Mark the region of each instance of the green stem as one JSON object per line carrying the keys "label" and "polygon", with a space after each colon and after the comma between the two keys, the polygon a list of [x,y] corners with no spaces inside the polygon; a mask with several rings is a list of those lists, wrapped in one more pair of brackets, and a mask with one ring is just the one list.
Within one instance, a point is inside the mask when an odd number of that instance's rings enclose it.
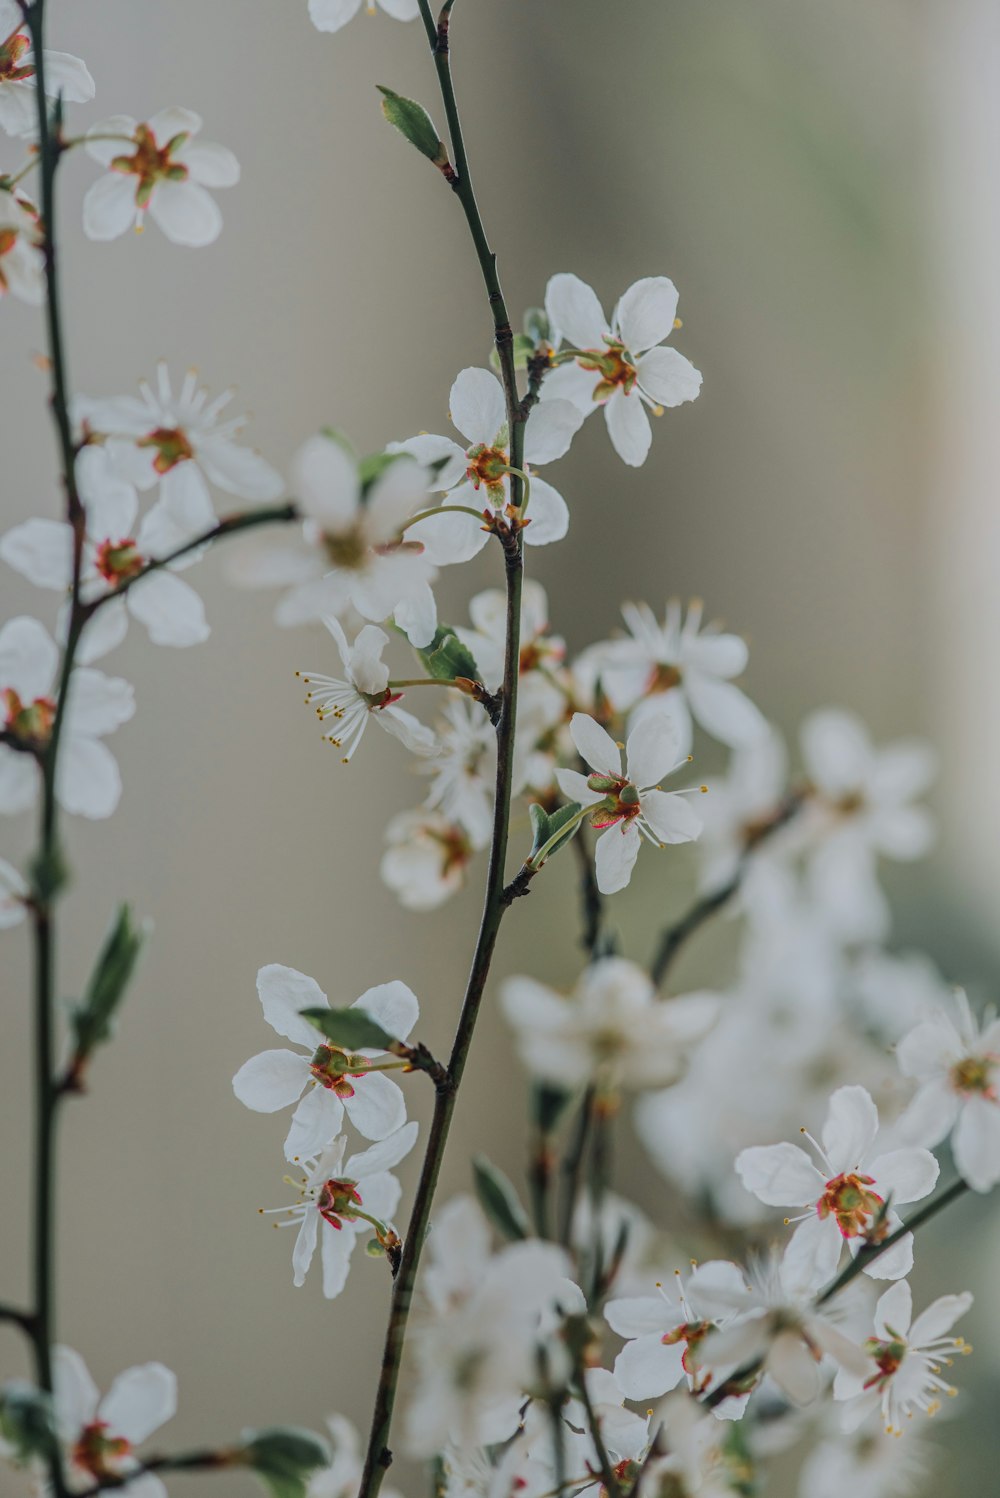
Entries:
{"label": "green stem", "polygon": [[524,869],[535,873],[541,868],[556,846],[560,844],[570,830],[578,825],[592,812],[600,808],[601,802],[581,807],[543,845],[538,851],[525,860]]}
{"label": "green stem", "polygon": [[[500,925],[509,901],[505,897],[505,874],[511,802],[519,669],[523,547],[519,530],[500,535],[505,562],[506,598],[504,678],[497,726],[497,764],[494,814],[484,906],[473,959],[445,1077],[437,1084],[435,1106],[414,1203],[393,1290],[379,1381],[358,1498],[375,1498],[392,1457],[389,1443],[407,1325],[419,1263],[459,1089],[470,1050]],[[458,176],[452,184],[461,202],[474,243],[489,298],[510,430],[512,467],[523,468],[525,411],[518,396],[513,357],[513,336],[493,254],[488,245],[473,188],[450,71],[447,10],[439,27],[435,25],[427,0],[420,0],[421,14],[433,54],[453,147]],[[520,477],[511,476],[512,504],[520,506]]]}
{"label": "green stem", "polygon": [[946,1207],[971,1188],[963,1178],[959,1178],[939,1195],[912,1214],[906,1222],[879,1243],[863,1246],[858,1253],[816,1299],[816,1306],[822,1306],[882,1255],[902,1239],[933,1218]]}
{"label": "green stem", "polygon": [[578,1195],[581,1169],[594,1118],[595,1088],[589,1087],[582,1098],[575,1133],[562,1165],[563,1192],[560,1242],[568,1247],[571,1241],[574,1211]]}
{"label": "green stem", "polygon": [[580,1364],[577,1369],[577,1388],[586,1413],[588,1427],[598,1459],[599,1468],[608,1498],[621,1498],[621,1487],[615,1475],[603,1437],[599,1421],[586,1382],[586,1370]]}
{"label": "green stem", "polygon": [[486,510],[477,510],[472,507],[459,504],[442,504],[419,512],[408,519],[402,528],[404,532],[419,522],[432,517],[454,513],[462,513],[483,522]]}

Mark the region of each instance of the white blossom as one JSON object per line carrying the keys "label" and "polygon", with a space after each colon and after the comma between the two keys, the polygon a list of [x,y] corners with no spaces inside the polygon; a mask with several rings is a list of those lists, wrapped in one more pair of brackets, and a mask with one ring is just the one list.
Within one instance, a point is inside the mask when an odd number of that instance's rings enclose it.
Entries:
{"label": "white blossom", "polygon": [[[257,987],[265,1019],[277,1033],[302,1047],[306,1054],[280,1049],[265,1051],[245,1062],[233,1079],[234,1094],[248,1107],[258,1112],[275,1112],[297,1103],[285,1145],[286,1158],[293,1161],[320,1151],[339,1130],[345,1111],[353,1125],[367,1138],[379,1141],[398,1130],[406,1118],[405,1102],[400,1088],[377,1066],[386,1053],[368,1048],[351,1054],[323,1040],[319,1031],[300,1013],[304,1008],[328,1008],[328,999],[313,979],[295,969],[272,963],[258,970]],[[366,1013],[396,1039],[405,1041],[419,1015],[418,1001],[408,986],[397,979],[369,989],[350,1006]]]}
{"label": "white blossom", "polygon": [[[510,457],[505,393],[499,379],[487,369],[468,368],[460,372],[452,386],[449,402],[451,419],[470,445],[463,448],[447,437],[423,435],[390,445],[388,450],[408,452],[424,464],[438,468],[431,487],[447,496],[439,511],[413,528],[413,538],[423,542],[431,559],[441,565],[467,560],[479,552],[490,537],[481,520],[452,508],[456,504],[485,510],[486,514],[503,513],[510,500]],[[541,546],[562,539],[568,530],[569,514],[563,497],[550,485],[532,473],[533,467],[563,457],[584,417],[570,401],[556,400],[540,404],[532,411],[525,428],[525,470],[531,474],[524,543]]]}
{"label": "white blossom", "polygon": [[222,215],[208,189],[229,188],[238,182],[241,168],[231,150],[218,144],[196,141],[203,120],[191,110],[170,106],[143,123],[127,115],[116,115],[95,125],[88,131],[87,153],[109,171],[89,188],[83,203],[83,227],[90,238],[101,241],[115,239],[131,228],[142,230],[147,211],[170,241],[183,246],[202,247],[216,240],[222,229]]}
{"label": "white blossom", "polygon": [[930,1466],[930,1454],[910,1423],[902,1433],[903,1439],[895,1439],[882,1432],[861,1431],[852,1437],[836,1432],[810,1446],[800,1473],[798,1491],[799,1498],[844,1498],[845,1493],[854,1498],[911,1498],[925,1480]]}
{"label": "white blossom", "polygon": [[882,1295],[875,1308],[875,1335],[866,1342],[865,1351],[872,1362],[864,1375],[841,1369],[834,1382],[834,1399],[846,1402],[843,1418],[845,1430],[854,1430],[879,1409],[888,1434],[902,1434],[907,1419],[917,1410],[932,1416],[940,1409],[941,1395],[953,1396],[957,1391],[940,1375],[940,1368],[949,1366],[954,1355],[972,1352],[965,1340],[950,1335],[953,1324],[971,1308],[973,1297],[969,1293],[942,1295],[913,1321],[912,1315],[912,1293],[909,1283],[901,1280]]}
{"label": "white blossom", "polygon": [[416,1139],[419,1125],[411,1121],[365,1150],[346,1158],[347,1136],[340,1135],[318,1152],[302,1159],[304,1174],[298,1181],[285,1177],[289,1184],[298,1187],[298,1198],[290,1208],[262,1209],[262,1215],[281,1214],[277,1227],[297,1227],[293,1256],[293,1282],[297,1288],[303,1284],[318,1245],[321,1257],[324,1297],[335,1299],[346,1285],[350,1262],[359,1235],[374,1236],[384,1246],[392,1230],[390,1221],[399,1203],[402,1188],[390,1171],[410,1152]]}
{"label": "white blossom", "polygon": [[787,1252],[784,1258],[772,1258],[751,1266],[747,1284],[735,1286],[729,1265],[724,1273],[713,1264],[701,1265],[692,1272],[688,1288],[708,1317],[726,1320],[725,1325],[709,1334],[701,1345],[701,1362],[708,1370],[739,1369],[760,1363],[793,1405],[810,1403],[819,1394],[823,1380],[821,1365],[824,1357],[862,1377],[867,1375],[868,1363],[863,1351],[836,1326],[824,1309],[817,1309],[812,1302],[813,1287],[788,1263]]}
{"label": "white blossom", "polygon": [[418,649],[431,643],[438,623],[432,585],[438,575],[420,543],[409,539],[408,521],[430,503],[427,475],[419,463],[403,455],[367,474],[338,439],[322,435],[308,439],[292,462],[292,484],[305,519],[298,535],[243,552],[233,570],[237,581],[247,585],[285,588],[274,617],[279,625],[296,625],[354,609],[365,619],[378,624],[392,616]]}
{"label": "white blossom", "polygon": [[364,3],[367,14],[376,14],[376,4],[389,16],[400,21],[412,21],[419,13],[418,0],[309,0],[309,15],[316,28],[323,32],[336,32],[349,22],[361,9]]}
{"label": "white blossom", "polygon": [[482,708],[465,697],[456,697],[445,705],[437,732],[436,752],[417,767],[432,778],[427,804],[466,831],[475,846],[485,846],[491,838],[496,767],[496,734]]}
{"label": "white blossom", "polygon": [[973,1189],[984,1193],[1000,1182],[1000,1019],[989,1011],[979,1027],[963,991],[957,990],[951,1013],[943,1011],[914,1028],[899,1044],[896,1055],[903,1075],[916,1079],[920,1085],[900,1125],[909,1137],[933,1147],[950,1134],[957,1170]]}
{"label": "white blossom", "polygon": [[[744,1186],[768,1206],[805,1208],[787,1248],[785,1265],[818,1286],[835,1275],[845,1242],[852,1252],[895,1232],[902,1224],[894,1208],[884,1209],[888,1200],[895,1204],[917,1201],[931,1193],[939,1175],[939,1164],[925,1148],[905,1147],[887,1151],[878,1149],[879,1118],[876,1106],[864,1086],[844,1086],[833,1093],[819,1143],[803,1129],[819,1160],[818,1167],[803,1148],[789,1143],[750,1147],[737,1156],[736,1167]],[[897,1279],[909,1273],[913,1263],[912,1235],[907,1235],[864,1268],[874,1278]]]}
{"label": "white blossom", "polygon": [[386,847],[380,866],[382,880],[397,896],[403,906],[414,911],[425,911],[437,908],[463,887],[468,866],[476,850],[485,846],[488,839],[474,839],[462,825],[427,807],[399,813],[386,827]]}
{"label": "white blossom", "polygon": [[[0,298],[8,293],[30,305],[39,306],[44,302],[46,282],[38,212],[26,199],[11,191],[2,191],[0,195]],[[0,106],[5,95],[0,84]]]}
{"label": "white blossom", "polygon": [[[172,567],[157,568],[147,576],[134,581],[144,568],[163,555],[164,513],[174,508],[169,498],[160,501],[138,524],[138,498],[133,486],[116,474],[104,447],[86,445],[76,461],[77,486],[84,507],[85,523],[80,579],[80,598],[86,605],[101,600],[101,606],[85,628],[77,658],[85,664],[100,658],[124,639],[130,614],[144,625],[153,644],[182,647],[202,642],[210,635],[201,599],[192,587],[176,575]],[[36,516],[14,527],[0,539],[0,557],[37,586],[67,594],[72,580],[74,536],[71,524]],[[114,595],[124,582],[130,585],[120,600]]]}
{"label": "white blossom", "polygon": [[501,1003],[516,1031],[520,1056],[531,1074],[567,1088],[596,1085],[602,1094],[613,1096],[621,1090],[638,1090],[670,1084],[682,1074],[688,1053],[714,1024],[720,1003],[716,995],[699,993],[662,1001],[644,968],[624,958],[609,957],[592,962],[583,972],[569,997],[528,976],[508,978],[501,989]]}
{"label": "white blossom", "polygon": [[[65,706],[55,787],[58,802],[67,812],[101,820],[113,814],[120,798],[121,781],[117,763],[102,739],[131,718],[134,712],[134,693],[130,683],[84,666],[73,671]],[[51,737],[57,710],[55,694],[60,650],[40,622],[20,615],[0,627],[0,729],[32,750],[43,751]],[[33,753],[0,744],[0,813],[10,814],[26,810],[34,803],[39,787],[39,770]]]}
{"label": "white blossom", "polygon": [[[15,137],[34,137],[37,133],[37,71],[30,33],[17,0],[0,0],[0,67],[0,128]],[[85,103],[93,99],[96,86],[84,62],[75,56],[46,48],[43,55],[47,99],[59,96],[67,103]]]}
{"label": "white blossom", "polygon": [[16,868],[5,860],[0,859],[0,931],[9,929],[23,921],[26,915],[25,900],[29,893],[28,885]]}
{"label": "white blossom", "polygon": [[617,711],[632,714],[633,724],[649,711],[663,711],[675,724],[681,754],[691,752],[692,719],[714,737],[731,747],[750,744],[765,736],[768,725],[758,709],[731,680],[746,669],[749,648],[740,636],[721,632],[716,624],[701,629],[703,605],[693,600],[685,616],[679,600],[669,601],[662,626],[646,603],[627,603],[621,608],[630,636],[593,647],[588,653],[608,699]]}
{"label": "white blossom", "polygon": [[589,823],[603,834],[596,843],[597,885],[603,894],[614,893],[628,885],[643,836],[655,847],[694,840],[701,830],[701,821],[685,799],[686,792],[666,792],[659,789],[660,782],[685,762],[685,756],[678,753],[675,729],[668,718],[652,715],[644,719],[629,735],[624,770],[620,747],[592,717],[576,712],[569,727],[578,752],[591,769],[589,777],[568,769],[555,772],[560,789],[567,800],[592,809]]}
{"label": "white blossom", "polygon": [[380,658],[389,640],[384,631],[372,624],[364,625],[351,646],[338,619],[328,616],[322,620],[336,643],[346,679],[333,678],[311,671],[307,674],[296,672],[309,689],[305,699],[324,724],[332,719],[332,728],[324,736],[330,744],[343,751],[342,763],[350,763],[369,721],[373,719],[413,753],[428,754],[435,748],[435,739],[431,730],[398,704],[403,692],[393,692],[389,684],[389,668]]}
{"label": "white blossom", "polygon": [[558,274],[549,280],[544,303],[555,348],[566,338],[574,348],[574,361],[549,372],[542,387],[542,403],[554,398],[571,400],[585,415],[603,405],[609,436],[618,455],[630,466],[642,466],[648,454],[652,437],[646,406],[659,415],[663,407],[675,407],[697,397],[703,378],[683,355],[662,345],[675,326],[678,295],[672,282],[664,277],[645,278],[633,284],[621,297],[609,324],[594,290],[573,274]]}
{"label": "white blossom", "polygon": [[[69,1347],[57,1346],[53,1355],[54,1409],[57,1434],[63,1449],[70,1492],[87,1492],[104,1479],[124,1478],[141,1465],[133,1451],[176,1414],[176,1377],[165,1365],[154,1362],[131,1368],[118,1375],[103,1399],[81,1356]],[[132,1498],[168,1498],[165,1486],[154,1473],[137,1475],[126,1487]]]}

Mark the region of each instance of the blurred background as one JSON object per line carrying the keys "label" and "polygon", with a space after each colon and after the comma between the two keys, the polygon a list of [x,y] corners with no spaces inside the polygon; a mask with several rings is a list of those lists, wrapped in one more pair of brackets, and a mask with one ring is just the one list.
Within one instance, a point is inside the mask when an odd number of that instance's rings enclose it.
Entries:
{"label": "blurred background", "polygon": [[[748,691],[789,734],[812,707],[831,702],[860,711],[879,738],[922,732],[941,750],[940,842],[933,860],[887,880],[898,907],[894,946],[923,945],[951,979],[994,992],[1000,955],[995,892],[1000,874],[1000,634],[997,394],[1000,390],[1000,12],[991,0],[613,0],[458,0],[453,59],[482,206],[514,314],[541,301],[551,272],[574,270],[610,304],[638,276],[668,273],[681,290],[679,346],[706,374],[702,398],[657,423],[648,465],[625,470],[595,419],[556,476],[574,517],[567,542],[530,561],[548,590],[553,623],[575,649],[615,627],[619,598],[696,595],[752,643]],[[348,1296],[328,1308],[317,1281],[292,1289],[288,1238],[263,1229],[256,1208],[283,1203],[282,1124],[237,1105],[229,1079],[245,1058],[269,1043],[253,985],[260,964],[281,961],[314,975],[336,1004],[397,975],[420,995],[431,1048],[446,1048],[479,917],[481,867],[462,898],[426,920],[400,911],[377,875],[385,821],[424,793],[387,735],[372,735],[348,770],[322,745],[292,672],[331,666],[323,633],[277,631],[269,595],[234,591],[215,556],[193,578],[206,598],[213,636],[197,651],[152,650],[137,627],[108,666],[136,683],[138,714],[114,739],[126,790],[112,822],[66,827],[76,882],[61,911],[61,992],[79,993],[116,901],[125,896],[156,928],[115,1043],[94,1065],[91,1096],[66,1108],[61,1150],[59,1328],[105,1387],[118,1369],[157,1357],[178,1371],[182,1398],[171,1445],[223,1441],[243,1427],[280,1422],[316,1426],[335,1409],[363,1422],[374,1388],[387,1288],[380,1265],[358,1261]],[[51,0],[50,44],[87,59],[99,96],[72,124],[186,104],[243,162],[242,185],[220,196],[226,230],[213,248],[193,253],[169,245],[155,228],[101,247],[83,239],[79,204],[97,166],[75,156],[64,169],[63,239],[72,381],[92,396],[128,391],[164,357],[177,375],[193,363],[213,391],[235,383],[254,443],[282,470],[305,435],[331,422],[367,452],[420,430],[447,431],[447,393],[457,369],[487,359],[490,322],[458,204],[380,117],[375,81],[439,107],[421,29],[362,14],[336,38],[317,34],[301,0],[90,0],[86,6]],[[977,1291],[976,1344],[934,1484],[939,1495],[992,1491],[1000,1439],[992,1413],[1000,1392],[1000,1229],[987,1204],[968,1201],[926,1234],[920,1289]],[[28,934],[2,938],[0,1269],[5,1297],[25,1294],[30,1180]],[[3,307],[3,525],[57,509],[39,317],[15,302]],[[443,1188],[466,1188],[468,1149],[483,1148],[517,1175],[524,1092],[505,1027],[487,1003]],[[509,918],[496,965],[571,985],[580,963],[573,926],[574,873],[569,859]],[[679,856],[673,885],[639,891],[620,914],[628,950],[641,957],[657,922],[686,903],[691,867]],[[666,1186],[636,1150],[622,1146],[623,1185],[654,1216],[668,1209]],[[462,619],[468,594],[501,579],[491,550],[442,588],[442,617]],[[44,609],[49,602],[5,568],[1,615]],[[192,1498],[250,1493],[250,1476],[183,1480]],[[27,818],[2,827],[2,855],[19,863],[31,847]],[[0,1371],[24,1370],[18,1338],[0,1327]],[[691,981],[712,972],[709,936],[690,957]],[[417,1117],[427,1101],[416,1078],[408,1091]]]}

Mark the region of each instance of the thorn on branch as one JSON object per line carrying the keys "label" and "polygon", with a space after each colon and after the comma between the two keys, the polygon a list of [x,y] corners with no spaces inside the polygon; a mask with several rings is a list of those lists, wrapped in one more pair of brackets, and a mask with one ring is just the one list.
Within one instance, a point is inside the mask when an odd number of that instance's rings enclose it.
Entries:
{"label": "thorn on branch", "polygon": [[529,885],[537,871],[524,866],[510,883],[506,885],[501,895],[501,905],[507,909],[516,899],[530,894]]}

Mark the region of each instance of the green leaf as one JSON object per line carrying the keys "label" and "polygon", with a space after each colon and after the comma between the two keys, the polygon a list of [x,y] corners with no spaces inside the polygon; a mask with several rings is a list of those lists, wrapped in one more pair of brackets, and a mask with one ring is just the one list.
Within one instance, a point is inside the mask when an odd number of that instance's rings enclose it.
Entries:
{"label": "green leaf", "polygon": [[365,499],[373,485],[387,469],[397,462],[407,458],[407,454],[400,452],[383,452],[367,456],[359,462],[359,474]]}
{"label": "green leaf", "polygon": [[362,1009],[354,1007],[339,1009],[315,1007],[301,1010],[301,1014],[337,1048],[349,1051],[370,1048],[384,1050],[399,1042]]}
{"label": "green leaf", "polygon": [[50,1398],[31,1384],[13,1379],[0,1388],[0,1437],[11,1446],[18,1464],[26,1464],[33,1458],[47,1456],[55,1441]]}
{"label": "green leaf", "polygon": [[[514,366],[516,370],[523,370],[527,368],[530,357],[534,354],[536,345],[534,340],[524,333],[516,333],[513,337],[513,350]],[[494,346],[488,360],[495,373],[500,371],[500,361],[498,352]]]}
{"label": "green leaf", "polygon": [[430,676],[438,680],[450,680],[458,676],[479,681],[479,668],[471,652],[460,640],[452,626],[443,623],[438,628],[430,645],[416,651]]}
{"label": "green leaf", "polygon": [[244,1434],[243,1461],[255,1471],[275,1498],[305,1498],[309,1477],[312,1472],[329,1465],[330,1455],[326,1445],[310,1432],[291,1428],[277,1427]]}
{"label": "green leaf", "polygon": [[384,86],[376,85],[383,96],[382,109],[385,118],[412,144],[435,165],[440,167],[447,163],[448,158],[446,149],[426,109],[419,103],[399,95]]}
{"label": "green leaf", "polygon": [[523,322],[524,332],[533,347],[550,341],[551,333],[549,321],[543,308],[530,308],[525,311]]}
{"label": "green leaf", "polygon": [[[581,811],[579,803],[572,802],[548,814],[540,804],[534,803],[529,804],[529,811],[533,832],[533,842],[531,853],[532,858],[568,823]],[[546,858],[550,857],[564,846],[574,835],[581,823],[577,822],[550,848]]]}
{"label": "green leaf", "polygon": [[574,1098],[574,1092],[561,1089],[546,1082],[533,1085],[530,1094],[530,1109],[532,1122],[542,1135],[549,1135],[554,1133]]}
{"label": "green leaf", "polygon": [[509,1240],[523,1240],[530,1236],[530,1226],[528,1216],[508,1178],[484,1156],[478,1155],[473,1158],[474,1183],[479,1202],[487,1216],[500,1233]]}
{"label": "green leaf", "polygon": [[134,926],[129,906],[123,903],[97,960],[83,1001],[72,1011],[71,1022],[75,1038],[74,1065],[82,1062],[100,1045],[107,1042],[113,1034],[116,1012],[125,994],[148,931],[146,926]]}

